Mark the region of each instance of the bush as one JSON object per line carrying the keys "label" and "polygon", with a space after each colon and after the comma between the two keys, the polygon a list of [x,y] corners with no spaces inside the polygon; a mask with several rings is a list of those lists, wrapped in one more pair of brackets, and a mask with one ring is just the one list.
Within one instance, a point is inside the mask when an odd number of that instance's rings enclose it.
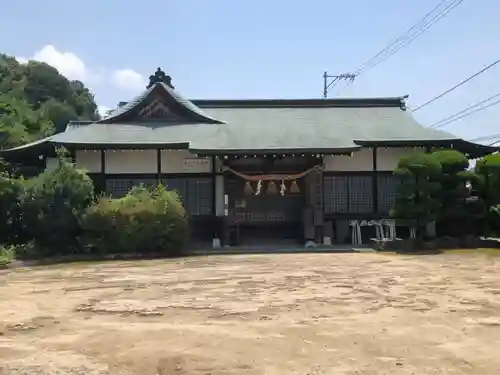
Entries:
{"label": "bush", "polygon": [[93,201],[93,182],[83,170],[76,169],[73,165],[62,159],[58,168],[50,171],[46,171],[34,178],[26,181],[25,192],[21,206],[23,226],[27,240],[34,240],[34,246],[37,250],[37,257],[72,254],[79,251],[77,238],[81,233],[81,219],[85,211]]}
{"label": "bush", "polygon": [[151,253],[161,253],[168,256],[181,255],[189,237],[186,213],[178,196],[174,191],[167,191],[163,185],[158,185],[151,191],[141,187],[136,187],[124,197],[119,199],[102,198],[94,205],[88,208],[83,218],[82,227],[84,233],[81,239],[82,248],[91,253],[99,254],[136,253],[144,254]]}
{"label": "bush", "polygon": [[20,208],[22,196],[24,195],[24,191],[23,180],[12,178],[5,173],[0,173],[0,242],[11,243],[18,242],[21,234],[21,226],[20,222],[21,212]]}
{"label": "bush", "polygon": [[15,256],[15,253],[12,247],[11,247],[0,245],[0,269],[5,267],[14,260]]}

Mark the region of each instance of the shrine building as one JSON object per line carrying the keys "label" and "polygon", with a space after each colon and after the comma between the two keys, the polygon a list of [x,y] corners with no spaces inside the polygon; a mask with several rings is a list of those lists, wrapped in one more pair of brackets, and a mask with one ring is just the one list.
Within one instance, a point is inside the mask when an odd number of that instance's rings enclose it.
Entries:
{"label": "shrine building", "polygon": [[412,152],[430,152],[437,149],[457,149],[475,158],[497,150],[467,141],[446,132],[424,127],[413,118],[405,106],[405,97],[316,99],[187,100],[174,88],[171,78],[158,69],[144,92],[133,100],[122,104],[105,118],[95,122],[75,121],[69,123],[65,131],[36,142],[1,152],[3,157],[14,159],[20,158],[52,168],[58,160],[53,155],[54,146],[63,146],[70,152],[77,167],[85,168],[93,180],[97,191],[115,197],[123,196],[135,185],[153,186],[159,182],[177,191],[189,216],[194,240],[209,241],[216,246],[291,242],[317,244],[363,243],[372,235],[358,224],[390,219],[389,211],[395,200],[398,180],[392,173],[402,155]]}

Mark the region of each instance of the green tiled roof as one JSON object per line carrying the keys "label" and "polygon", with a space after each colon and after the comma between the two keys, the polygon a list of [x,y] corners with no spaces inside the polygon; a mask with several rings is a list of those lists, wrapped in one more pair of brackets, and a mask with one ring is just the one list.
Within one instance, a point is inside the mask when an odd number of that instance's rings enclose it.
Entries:
{"label": "green tiled roof", "polygon": [[275,152],[279,150],[308,150],[339,151],[356,149],[365,142],[427,142],[431,141],[456,140],[454,135],[444,132],[426,128],[417,123],[403,108],[404,104],[402,98],[310,100],[201,100],[190,102],[189,108],[193,107],[197,108],[195,112],[213,120],[212,123],[200,123],[178,124],[154,122],[115,123],[122,113],[129,111],[138,105],[148,94],[141,99],[127,104],[112,116],[98,123],[87,125],[80,125],[76,128],[70,126],[67,132],[54,136],[52,141],[57,143],[99,145],[137,145],[186,144],[192,149],[200,151],[224,151],[229,152],[260,151]]}
{"label": "green tiled roof", "polygon": [[143,123],[114,123],[110,124],[102,123],[95,123],[87,125],[81,125],[75,128],[70,126],[68,131],[55,135],[50,139],[53,143],[95,146],[108,144],[112,146],[129,145],[144,145],[155,146],[177,144],[184,144],[187,149],[190,143],[202,140],[215,143],[214,139],[217,135],[217,129],[222,124],[189,124],[164,126],[154,122],[145,122]]}
{"label": "green tiled roof", "polygon": [[[68,125],[66,131],[48,138],[47,142],[85,148],[110,147],[139,147],[188,148],[199,153],[286,152],[310,151],[315,152],[350,152],[366,144],[393,145],[412,145],[458,143],[467,148],[481,147],[462,140],[449,133],[423,127],[406,111],[403,97],[387,98],[269,100],[260,99],[240,100],[186,100],[165,82],[155,82],[137,98],[114,111],[111,115],[95,123],[73,122]],[[155,104],[160,100],[168,109],[168,118],[141,118],[139,114],[144,107]]]}
{"label": "green tiled roof", "polygon": [[[452,140],[458,138],[450,133],[426,128],[417,123],[409,114],[398,106],[360,106],[354,107],[340,106],[334,100],[316,104],[312,101],[310,106],[302,105],[300,100],[294,107],[294,101],[285,101],[288,106],[282,105],[256,104],[249,106],[217,106],[202,108],[210,115],[226,122],[224,126],[225,143],[220,147],[229,149],[270,147],[276,148],[299,145],[304,148],[322,148],[351,147],[363,142],[412,141]],[[200,144],[200,149],[205,145]]]}

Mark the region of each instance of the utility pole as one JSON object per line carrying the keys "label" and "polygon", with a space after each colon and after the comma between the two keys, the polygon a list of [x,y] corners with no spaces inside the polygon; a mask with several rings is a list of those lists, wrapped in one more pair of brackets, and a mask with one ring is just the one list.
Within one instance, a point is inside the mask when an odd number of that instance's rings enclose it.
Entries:
{"label": "utility pole", "polygon": [[338,82],[342,80],[350,81],[351,83],[354,82],[354,81],[357,76],[356,74],[349,73],[345,73],[338,75],[329,75],[327,71],[325,71],[323,75],[323,98],[327,99],[328,95],[328,90]]}

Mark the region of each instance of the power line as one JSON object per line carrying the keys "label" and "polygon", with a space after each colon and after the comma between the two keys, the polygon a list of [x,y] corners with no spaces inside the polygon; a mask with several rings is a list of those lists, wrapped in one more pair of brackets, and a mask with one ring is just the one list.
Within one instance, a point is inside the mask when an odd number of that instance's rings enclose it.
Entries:
{"label": "power line", "polygon": [[439,99],[458,88],[459,87],[475,78],[493,67],[500,63],[500,59],[499,59],[472,75],[462,81],[449,89],[429,100],[423,104],[414,109],[412,112],[414,112],[425,107],[430,104]]}
{"label": "power line", "polygon": [[[371,58],[363,63],[354,73],[346,73],[338,75],[329,75],[325,71],[323,77],[324,84],[323,91],[323,98],[327,98],[329,89],[336,85],[342,80],[350,80],[351,84],[358,75],[386,60],[400,50],[408,45],[425,32],[454,9],[460,5],[464,0],[441,0],[437,5],[409,29]],[[328,79],[332,79],[329,83],[328,84]]]}
{"label": "power line", "polygon": [[484,106],[479,108],[479,106],[491,100],[500,96],[500,93],[498,93],[480,102],[466,108],[454,114],[431,125],[430,124],[430,128],[435,129],[439,128],[450,123],[457,121],[463,118],[473,114],[479,111],[483,110],[500,103],[500,100],[494,102]]}
{"label": "power line", "polygon": [[373,57],[361,65],[354,73],[358,75],[367,70],[370,69],[384,61],[408,45],[429,29],[440,20],[461,4],[465,0],[453,0],[446,5],[445,8],[438,11],[448,0],[443,0],[407,31],[383,49]]}
{"label": "power line", "polygon": [[367,61],[360,65],[356,71],[360,71],[367,65],[371,63],[380,56],[382,55],[393,46],[402,41],[406,38],[408,34],[410,34],[413,30],[418,28],[422,22],[425,22],[428,17],[437,10],[448,0],[442,0],[430,11],[425,15],[418,21],[409,29],[385,47],[374,56]]}
{"label": "power line", "polygon": [[471,139],[471,141],[485,141],[493,139],[500,138],[500,134],[490,134],[492,135],[483,136]]}

